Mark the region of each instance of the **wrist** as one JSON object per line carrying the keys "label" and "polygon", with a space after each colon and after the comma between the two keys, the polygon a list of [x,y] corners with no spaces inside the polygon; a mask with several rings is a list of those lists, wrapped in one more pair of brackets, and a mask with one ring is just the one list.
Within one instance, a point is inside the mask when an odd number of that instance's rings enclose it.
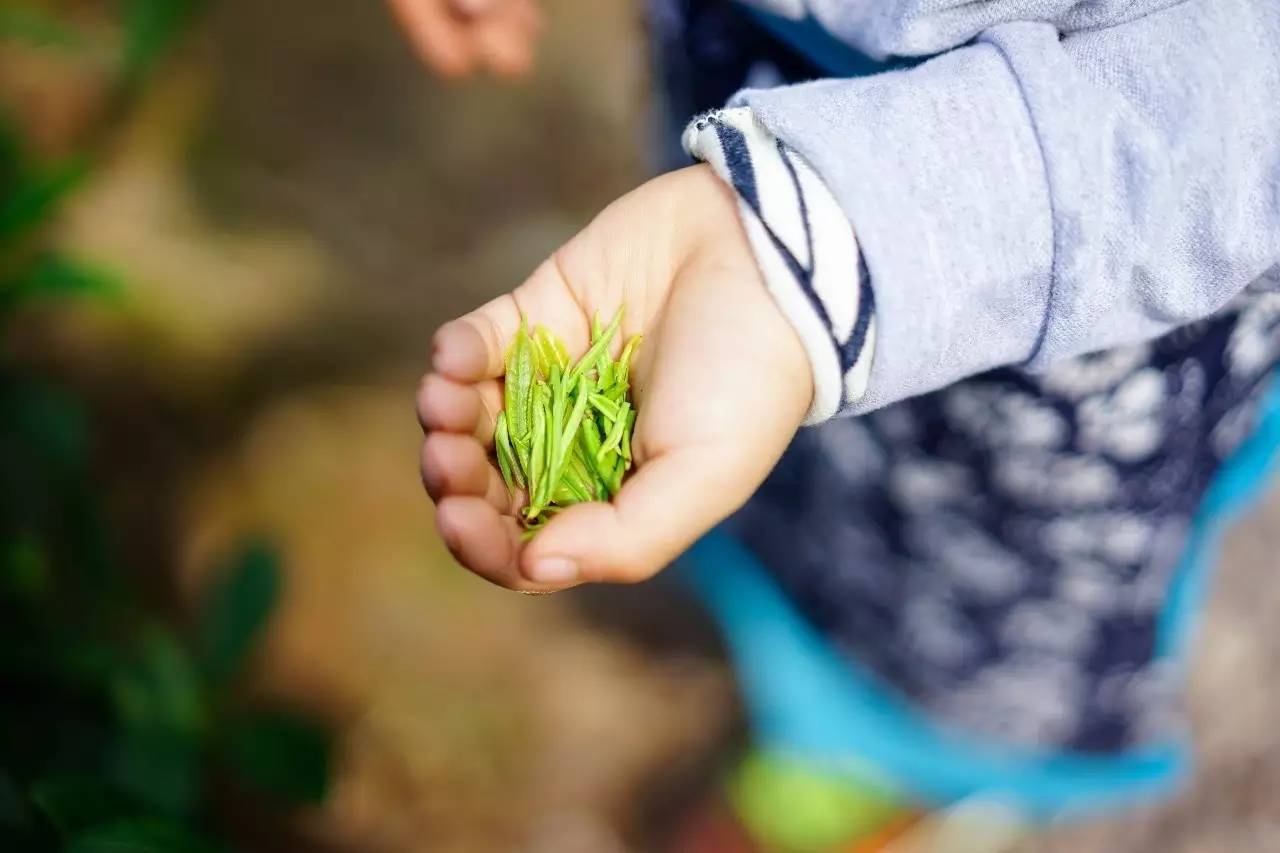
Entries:
{"label": "wrist", "polygon": [[765,281],[739,210],[739,196],[707,163],[699,163],[678,172],[687,182],[689,209],[695,212],[685,235],[690,242],[686,262],[704,269],[733,270],[734,289],[724,297],[733,305],[727,306],[726,317],[758,314],[761,318],[748,344],[770,354],[768,362],[773,375],[760,378],[779,390],[779,413],[799,427],[806,419],[814,404],[814,378],[804,341]]}
{"label": "wrist", "polygon": [[801,341],[807,356],[813,391],[806,422],[817,423],[856,403],[866,392],[875,345],[874,300],[851,225],[823,181],[800,156],[780,142],[755,121],[748,108],[715,112],[695,119],[685,131],[684,144],[692,155],[702,160],[731,193],[736,217],[767,289]]}

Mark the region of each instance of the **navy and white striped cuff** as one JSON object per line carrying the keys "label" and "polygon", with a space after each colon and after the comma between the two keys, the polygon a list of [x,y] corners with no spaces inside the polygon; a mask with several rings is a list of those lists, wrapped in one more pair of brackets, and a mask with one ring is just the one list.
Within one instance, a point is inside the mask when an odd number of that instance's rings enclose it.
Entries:
{"label": "navy and white striped cuff", "polygon": [[740,215],[767,287],[802,339],[813,370],[814,398],[806,423],[820,423],[861,399],[867,389],[875,345],[874,298],[851,225],[825,184],[799,155],[755,121],[749,107],[713,111],[695,118],[684,131],[682,143],[690,155],[709,164],[738,194]]}

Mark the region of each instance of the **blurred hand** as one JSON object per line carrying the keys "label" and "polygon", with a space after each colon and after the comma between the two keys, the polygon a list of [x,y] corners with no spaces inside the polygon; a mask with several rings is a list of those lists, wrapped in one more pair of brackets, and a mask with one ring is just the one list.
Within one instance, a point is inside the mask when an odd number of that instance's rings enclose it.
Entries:
{"label": "blurred hand", "polygon": [[[703,164],[659,177],[613,203],[533,273],[521,287],[440,328],[433,341],[433,371],[424,378],[417,404],[426,435],[422,459],[423,481],[437,505],[437,523],[446,544],[463,565],[496,584],[525,591],[552,591],[586,581],[638,582],[654,574],[745,501],[772,468],[801,423],[813,396],[811,374],[800,340],[765,289],[728,188]],[[496,414],[501,410],[504,356],[522,316],[557,333],[575,357],[586,350],[593,313],[607,320],[623,304],[627,310],[614,355],[629,335],[645,335],[631,374],[638,415],[632,446],[637,465],[612,503],[582,503],[563,511],[526,544],[520,541],[516,507],[489,455]]]}
{"label": "blurred hand", "polygon": [[389,0],[392,8],[420,55],[438,74],[448,77],[463,77],[484,69],[500,76],[517,77],[527,74],[533,66],[535,46],[542,26],[542,17],[535,0]]}

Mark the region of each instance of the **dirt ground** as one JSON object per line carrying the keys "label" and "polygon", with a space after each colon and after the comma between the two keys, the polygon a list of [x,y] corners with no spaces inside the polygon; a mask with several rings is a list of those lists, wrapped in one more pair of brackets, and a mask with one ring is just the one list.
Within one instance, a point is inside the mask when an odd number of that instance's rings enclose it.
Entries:
{"label": "dirt ground", "polygon": [[[117,347],[148,404],[161,403],[165,419],[142,427],[189,448],[171,453],[173,502],[164,512],[188,589],[200,585],[200,567],[246,528],[265,531],[280,541],[289,565],[288,593],[257,688],[304,698],[330,712],[343,731],[339,780],[330,804],[302,828],[318,850],[603,853],[652,849],[681,798],[704,787],[742,735],[733,684],[710,628],[689,602],[665,584],[528,599],[491,588],[455,568],[432,533],[431,510],[418,485],[412,395],[434,326],[513,284],[595,211],[644,175],[646,61],[638,13],[626,3],[549,2],[550,29],[537,76],[520,84],[441,85],[422,73],[379,4],[326,0],[222,0],[122,140],[110,168],[78,203],[67,237],[88,254],[131,271],[131,298],[124,317],[93,325],[91,333]],[[1280,563],[1280,499],[1274,498],[1231,537],[1196,668],[1192,701],[1201,761],[1194,784],[1174,803],[1098,825],[1059,830],[1027,848],[1050,851],[1239,851],[1280,849],[1280,674],[1280,589],[1271,576]]]}

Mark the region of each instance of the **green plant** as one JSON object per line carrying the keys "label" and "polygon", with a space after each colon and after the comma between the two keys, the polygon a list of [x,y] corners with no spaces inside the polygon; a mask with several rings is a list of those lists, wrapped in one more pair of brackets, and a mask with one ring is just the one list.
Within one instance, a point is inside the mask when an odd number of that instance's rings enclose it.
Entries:
{"label": "green plant", "polygon": [[248,542],[226,563],[203,604],[191,642],[140,602],[122,572],[94,572],[110,556],[96,543],[93,530],[71,531],[73,539],[99,558],[89,563],[64,559],[56,542],[32,536],[12,537],[6,532],[0,666],[7,699],[0,709],[0,849],[172,851],[226,849],[209,840],[217,836],[210,796],[212,785],[225,784],[285,807],[314,804],[323,800],[328,780],[329,740],[324,727],[293,712],[244,704],[234,690],[237,676],[244,671],[278,594],[280,574],[275,554],[261,542]]}
{"label": "green plant", "polygon": [[556,512],[574,503],[612,498],[621,487],[622,478],[632,464],[631,441],[636,415],[630,398],[630,362],[640,342],[639,335],[630,339],[616,362],[608,354],[624,316],[621,308],[607,327],[601,328],[598,318],[593,321],[591,343],[586,353],[572,366],[563,343],[541,325],[530,333],[522,323],[507,353],[504,389],[504,408],[496,420],[494,440],[495,455],[508,489],[525,488],[529,501],[521,516],[530,536]]}
{"label": "green plant", "polygon": [[[267,543],[249,539],[219,569],[191,630],[182,630],[139,589],[138,575],[116,555],[91,481],[92,424],[73,392],[36,376],[4,354],[0,359],[0,696],[0,850],[135,853],[221,850],[211,792],[226,785],[288,807],[318,803],[328,787],[329,739],[323,726],[287,710],[245,704],[236,689],[280,595],[279,558]],[[49,225],[95,163],[108,129],[125,111],[166,46],[197,4],[194,0],[133,0],[121,5],[119,57],[104,119],[88,130],[76,153],[51,161],[32,148],[17,117],[0,106],[0,347],[31,306],[71,299],[126,299],[122,277],[72,258],[59,249]],[[77,51],[90,39],[51,13],[47,4],[28,3],[0,8],[0,47],[12,39],[58,51]]]}

